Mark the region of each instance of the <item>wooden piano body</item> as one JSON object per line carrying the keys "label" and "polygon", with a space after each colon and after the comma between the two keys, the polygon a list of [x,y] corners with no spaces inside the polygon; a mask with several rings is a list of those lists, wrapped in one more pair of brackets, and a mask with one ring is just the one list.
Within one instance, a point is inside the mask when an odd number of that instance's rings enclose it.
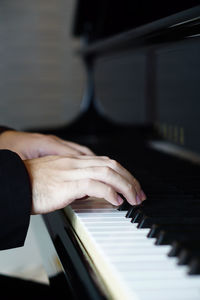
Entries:
{"label": "wooden piano body", "polygon": [[[147,185],[146,193],[151,195],[155,177],[175,186],[177,177],[180,190],[196,200],[200,197],[200,188],[191,181],[195,173],[195,180],[200,179],[198,171],[200,144],[199,132],[200,118],[200,8],[194,1],[183,7],[175,3],[169,7],[163,2],[157,3],[151,6],[151,0],[147,6],[138,4],[133,8],[129,1],[121,6],[117,4],[115,9],[115,5],[110,0],[110,8],[106,1],[95,1],[95,8],[93,1],[84,2],[80,1],[77,6],[77,12],[74,33],[84,37],[85,43],[78,53],[83,60],[87,70],[88,80],[83,100],[81,113],[75,122],[66,127],[50,131],[62,137],[86,144],[98,154],[111,156],[120,162]],[[45,259],[45,248],[52,241],[56,250],[53,255],[58,256],[59,265],[58,270],[63,274],[60,287],[60,292],[70,295],[71,299],[126,299],[124,289],[117,285],[118,281],[106,268],[104,262],[95,264],[94,246],[89,245],[89,250],[82,239],[86,238],[86,244],[90,244],[76,221],[76,215],[70,208],[45,215],[44,221],[49,233],[50,238],[48,244],[40,241]],[[94,207],[103,205],[100,200]],[[183,299],[199,299],[184,296]],[[191,172],[189,177],[182,173]],[[86,207],[94,205],[86,202]],[[122,16],[119,22],[120,8]],[[134,299],[141,299],[135,294]],[[78,204],[74,203],[75,211]],[[108,277],[112,278],[108,284]],[[160,8],[155,12],[155,7]],[[150,175],[150,183],[147,181]]]}

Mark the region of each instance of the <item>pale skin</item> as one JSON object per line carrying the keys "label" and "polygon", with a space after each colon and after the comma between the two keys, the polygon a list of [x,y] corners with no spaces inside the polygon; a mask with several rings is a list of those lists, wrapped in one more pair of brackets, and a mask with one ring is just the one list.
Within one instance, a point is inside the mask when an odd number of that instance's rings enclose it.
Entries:
{"label": "pale skin", "polygon": [[134,176],[116,161],[108,157],[102,156],[97,156],[88,148],[75,143],[63,140],[55,136],[13,131],[9,130],[0,135],[0,149],[7,149],[16,152],[24,162],[30,177],[32,189],[32,214],[42,214],[54,211],[63,208],[75,200],[89,196],[100,198],[104,198],[113,205],[120,205],[123,201],[119,194],[123,195],[131,205],[139,204],[147,198],[141,188],[140,184]]}

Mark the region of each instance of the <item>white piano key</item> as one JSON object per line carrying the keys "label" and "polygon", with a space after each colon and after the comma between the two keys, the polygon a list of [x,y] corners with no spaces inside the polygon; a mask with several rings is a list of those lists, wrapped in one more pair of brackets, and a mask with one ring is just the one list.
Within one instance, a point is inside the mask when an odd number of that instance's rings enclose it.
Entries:
{"label": "white piano key", "polygon": [[[107,218],[103,217],[96,219],[98,218],[93,219],[89,218],[84,218],[86,219],[81,218],[84,222],[86,224],[91,223],[95,224],[99,224],[100,225],[105,223],[108,224],[118,225],[121,224],[132,224],[128,219],[124,218],[123,222],[122,219],[121,221],[122,217],[118,217],[118,216],[114,218]],[[107,225],[102,225],[105,226]]]}
{"label": "white piano key", "polygon": [[[97,243],[101,244],[103,242],[110,242],[114,243],[118,242],[118,244],[123,244],[123,242],[131,241],[135,241],[135,246],[139,245],[143,246],[148,245],[154,245],[155,241],[155,239],[150,239],[150,240],[145,237],[146,238],[142,239],[136,240],[135,236],[131,236],[129,237],[126,235],[122,235],[120,236],[116,234],[114,236],[113,232],[112,235],[107,235],[103,233],[96,233],[94,238],[97,242]],[[136,243],[137,241],[137,245]]]}
{"label": "white piano key", "polygon": [[[162,261],[158,264],[153,261],[137,261],[125,263],[122,261],[120,261],[115,264],[116,268],[122,272],[122,273],[131,270],[137,270],[141,271],[140,270],[145,272],[145,270],[149,271],[150,270],[174,270],[175,268],[174,262],[170,260],[168,261]],[[187,271],[187,267],[183,266],[179,266],[183,271],[185,274]]]}
{"label": "white piano key", "polygon": [[115,209],[105,208],[106,209],[101,208],[97,209],[98,208],[94,209],[91,209],[91,210],[87,208],[83,209],[85,208],[79,209],[78,208],[74,210],[76,213],[91,213],[89,212],[94,213],[112,213],[113,211],[113,213],[117,212],[115,213],[119,212]]}
{"label": "white piano key", "polygon": [[156,289],[158,286],[160,290],[162,288],[169,289],[180,288],[181,290],[184,286],[184,288],[200,288],[200,279],[198,278],[190,278],[190,276],[187,277],[189,278],[173,279],[169,278],[169,279],[161,279],[152,280],[150,277],[149,280],[139,280],[134,279],[133,281],[131,280],[129,280],[124,276],[127,283],[131,284],[135,291],[138,290],[143,289],[141,290],[149,289],[147,290]]}
{"label": "white piano key", "polygon": [[127,271],[128,270],[123,271],[124,276],[125,280],[132,281],[134,282],[138,280],[149,280],[149,278],[154,280],[165,279],[184,279],[186,274],[185,271],[185,269],[178,269],[174,267],[170,269],[159,269],[155,270],[155,268],[154,268],[150,270],[139,270],[141,269],[134,270],[134,269]]}
{"label": "white piano key", "polygon": [[[124,274],[128,272],[130,272],[133,274],[137,274],[137,272],[141,272],[144,274],[148,274],[152,272],[158,272],[156,271],[165,272],[175,272],[173,271],[178,269],[176,267],[171,261],[170,263],[165,261],[158,262],[160,263],[156,265],[154,261],[151,262],[147,261],[149,262],[143,261],[145,262],[141,262],[137,261],[139,262],[131,262],[127,263],[117,262],[116,265],[117,269]],[[183,266],[184,267],[180,268],[180,272],[181,272],[187,276],[187,267]],[[148,279],[152,277],[150,276],[149,276]]]}
{"label": "white piano key", "polygon": [[[96,263],[100,273],[104,274],[108,281],[111,276],[112,281],[107,283],[114,294],[114,299],[121,300],[172,300],[195,300],[200,299],[200,276],[189,276],[187,273],[187,266],[177,266],[177,258],[170,258],[167,255],[172,246],[155,246],[155,239],[150,239],[146,237],[150,229],[138,229],[136,224],[130,222],[131,218],[126,218],[126,212],[122,211],[118,211],[115,207],[103,207],[102,202],[100,207],[93,205],[92,208],[75,207],[75,217],[83,229],[83,236],[87,236],[87,240],[90,245],[89,253],[92,246],[91,256],[94,262],[97,254],[97,259]],[[100,265],[106,266],[106,270],[110,270],[108,278]],[[121,291],[124,296],[119,298],[115,290]]]}
{"label": "white piano key", "polygon": [[126,224],[131,225],[132,223],[127,219],[122,216],[120,220],[119,216],[118,218],[110,218],[110,219],[102,217],[103,218],[93,219],[88,219],[90,218],[83,219],[81,218],[82,221],[86,223],[94,223],[98,224],[105,223],[112,224],[112,223],[117,225],[118,224]]}
{"label": "white piano key", "polygon": [[125,221],[123,222],[114,222],[116,221],[110,222],[96,222],[94,221],[90,222],[89,220],[85,221],[84,219],[83,225],[84,223],[87,228],[98,228],[100,232],[101,228],[103,231],[105,228],[113,230],[114,229],[116,229],[116,231],[121,228],[123,227],[123,231],[127,230],[125,229],[129,229],[129,231],[131,231],[135,233],[139,233],[147,235],[148,234],[150,230],[148,229],[144,229],[138,230],[138,228],[132,225],[132,224]]}
{"label": "white piano key", "polygon": [[[114,218],[116,217],[121,218],[126,216],[126,212],[113,211],[111,212],[101,212],[97,213],[97,212],[91,214],[90,212],[76,212],[77,217],[78,216],[81,216],[82,219],[87,219],[87,218],[91,219],[104,218],[104,217],[109,219],[110,218]],[[130,220],[130,218],[125,218],[128,220]]]}
{"label": "white piano key", "polygon": [[100,231],[106,231],[104,230],[111,231],[117,231],[117,232],[121,231],[126,233],[129,232],[134,234],[138,234],[145,235],[149,232],[149,230],[141,231],[136,231],[134,227],[127,223],[114,224],[108,223],[104,224],[106,223],[99,224],[88,222],[89,223],[85,223],[89,229],[90,230],[95,229],[93,230]]}
{"label": "white piano key", "polygon": [[166,256],[170,248],[170,246],[164,246],[159,249],[151,245],[142,243],[138,244],[137,245],[135,241],[132,242],[119,245],[118,243],[110,243],[102,242],[101,245],[102,249],[107,253],[109,254],[116,253],[120,253],[120,252],[133,254],[136,253],[144,254],[159,253],[164,253]]}
{"label": "white piano key", "polygon": [[[102,226],[106,226],[103,224],[106,223],[108,228],[115,227],[115,226],[119,227],[123,226],[131,229],[132,230],[138,227],[135,226],[130,222],[125,219],[126,220],[118,221],[113,220],[113,222],[102,222]],[[90,226],[90,224],[95,224],[99,225],[100,228],[101,226],[101,222],[97,221],[99,220],[91,222],[87,220],[83,220],[82,219],[83,223],[87,224],[87,226]],[[139,232],[140,232],[140,230],[136,230]],[[141,231],[142,233],[142,230]]]}
{"label": "white piano key", "polygon": [[116,263],[118,261],[123,261],[124,263],[129,262],[140,261],[144,262],[145,261],[152,261],[156,263],[159,263],[161,261],[168,261],[168,258],[166,258],[165,254],[156,254],[156,253],[151,255],[145,254],[147,255],[141,254],[135,254],[134,256],[130,255],[123,256],[123,257],[119,255],[109,255],[109,258],[112,263]]}
{"label": "white piano key", "polygon": [[141,290],[137,292],[138,298],[141,300],[173,300],[199,300],[200,298],[200,291],[197,289],[191,288],[187,288],[187,289],[183,287],[180,291],[180,289],[161,289],[157,288],[153,290]]}
{"label": "white piano key", "polygon": [[168,246],[166,250],[166,248],[157,249],[156,247],[150,247],[146,246],[145,248],[143,247],[135,247],[134,249],[134,243],[128,247],[124,247],[124,245],[119,245],[116,248],[117,244],[115,246],[109,247],[105,244],[101,244],[102,249],[109,255],[111,254],[112,255],[121,254],[128,255],[145,254],[149,255],[156,254],[161,254],[167,255],[169,247],[168,249]]}

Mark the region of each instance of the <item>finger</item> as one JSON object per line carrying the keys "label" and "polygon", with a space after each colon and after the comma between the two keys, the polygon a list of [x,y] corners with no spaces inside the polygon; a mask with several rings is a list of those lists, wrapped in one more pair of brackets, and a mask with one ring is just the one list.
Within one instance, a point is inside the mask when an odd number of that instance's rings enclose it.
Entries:
{"label": "finger", "polygon": [[[82,169],[83,173],[85,168],[92,167],[109,167],[118,173],[123,177],[129,182],[131,186],[134,186],[134,190],[135,190],[137,194],[136,197],[137,204],[139,204],[144,200],[147,198],[141,189],[139,182],[124,168],[118,163],[117,162],[107,158],[108,157],[88,156],[78,156],[76,157],[63,157],[58,160],[60,160],[59,164],[62,169],[65,169],[65,165],[66,166],[70,167],[70,169]],[[127,200],[130,202],[131,204],[131,200]]]}
{"label": "finger", "polygon": [[83,169],[74,169],[69,171],[65,171],[63,172],[64,180],[68,181],[69,180],[77,180],[90,179],[102,182],[110,186],[117,192],[123,195],[131,205],[133,205],[137,204],[137,200],[136,197],[137,193],[135,187],[125,178],[118,173],[112,169],[106,166],[107,167],[91,167]]}
{"label": "finger", "polygon": [[141,187],[139,183],[135,177],[126,169],[119,163],[115,160],[107,158],[104,158],[106,163],[106,165],[107,165],[113,169],[118,172],[123,176],[124,176],[132,185],[133,183],[136,188],[137,192],[139,193],[141,189]]}
{"label": "finger", "polygon": [[87,196],[101,198],[103,198],[112,204],[116,206],[122,204],[123,200],[119,198],[117,194],[113,188],[101,182],[91,179],[83,179],[81,180],[68,182],[65,184],[63,184],[63,189],[65,189],[67,196],[66,201],[64,204],[68,204],[77,199]]}
{"label": "finger", "polygon": [[134,178],[132,174],[116,161],[105,156],[78,156],[77,158],[82,160],[81,165],[82,167],[97,166],[107,166],[118,172],[123,176],[127,178],[127,181],[128,179],[130,183],[133,183],[138,186],[139,190],[140,189],[140,185],[138,181]]}
{"label": "finger", "polygon": [[139,182],[131,173],[115,160],[109,158],[104,156],[102,159],[105,160],[106,165],[110,167],[117,172],[123,176],[132,184],[133,184],[136,190],[137,194],[137,203],[139,204],[144,200],[146,199],[146,196],[142,190]]}
{"label": "finger", "polygon": [[43,149],[41,149],[40,154],[42,156],[47,155],[51,155],[68,156],[66,155],[80,156],[82,153],[76,149],[69,146],[69,145],[67,146],[57,141],[51,140],[53,141],[49,142],[47,146],[43,147]]}
{"label": "finger", "polygon": [[66,143],[71,147],[77,150],[86,155],[90,155],[93,156],[95,155],[93,151],[87,147],[85,146],[80,145],[76,143],[67,141],[64,141],[64,143]]}
{"label": "finger", "polygon": [[56,136],[52,135],[50,135],[50,137],[58,142],[59,142],[64,145],[68,146],[73,149],[77,151],[77,153],[79,152],[81,154],[90,155],[94,155],[94,154],[88,147],[80,145],[74,142],[68,141],[66,141]]}
{"label": "finger", "polygon": [[143,191],[142,190],[140,185],[137,179],[133,177],[133,175],[129,172],[116,161],[104,156],[100,157],[102,156],[80,156],[77,158],[81,160],[77,163],[80,163],[80,168],[91,167],[96,166],[96,167],[100,166],[104,167],[106,166],[111,168],[124,177],[130,182],[130,184],[134,185],[136,191],[138,196],[137,198],[137,202],[138,204],[142,201],[146,199],[146,197]]}

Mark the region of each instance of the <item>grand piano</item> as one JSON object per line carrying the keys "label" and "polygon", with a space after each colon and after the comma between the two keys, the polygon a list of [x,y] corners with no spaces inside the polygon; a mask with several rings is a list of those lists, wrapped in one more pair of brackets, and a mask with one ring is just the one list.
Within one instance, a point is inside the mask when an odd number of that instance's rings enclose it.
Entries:
{"label": "grand piano", "polygon": [[61,137],[88,145],[96,154],[109,156],[117,160],[139,179],[148,198],[141,205],[130,206],[125,200],[121,207],[114,207],[102,199],[94,199],[78,200],[64,209],[43,216],[43,224],[50,241],[40,240],[44,258],[48,256],[44,246],[51,245],[55,253],[58,272],[50,275],[50,282],[57,278],[58,290],[63,299],[86,299],[97,300],[101,299],[168,300],[200,300],[200,132],[200,7],[197,1],[180,2],[158,1],[88,1],[77,1],[73,34],[81,38],[83,46],[75,52],[84,63],[87,74],[87,83],[83,97],[80,114],[74,122],[61,128],[40,131],[54,133]]}

